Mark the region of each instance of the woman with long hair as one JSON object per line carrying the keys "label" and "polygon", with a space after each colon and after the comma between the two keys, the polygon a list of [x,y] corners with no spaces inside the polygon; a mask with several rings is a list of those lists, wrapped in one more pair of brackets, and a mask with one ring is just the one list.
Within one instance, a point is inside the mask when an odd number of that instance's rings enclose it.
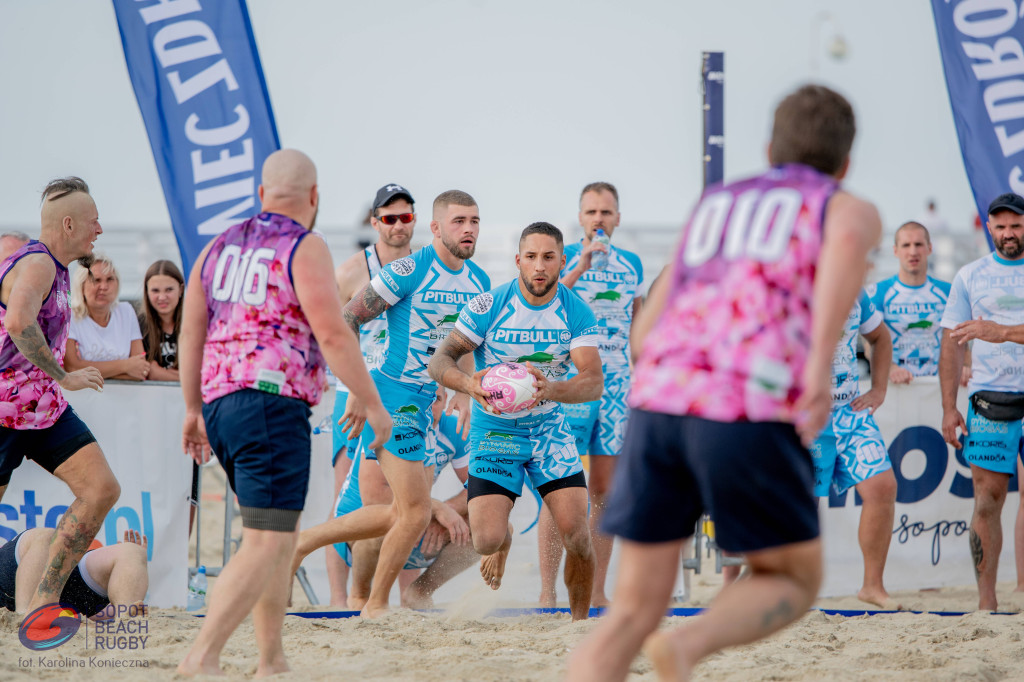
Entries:
{"label": "woman with long hair", "polygon": [[184,288],[184,278],[178,267],[170,260],[158,260],[151,265],[146,272],[144,280],[142,327],[143,343],[150,370],[149,380],[179,381],[177,347],[177,339],[181,323]]}
{"label": "woman with long hair", "polygon": [[142,381],[148,377],[150,369],[145,357],[138,321],[134,310],[130,303],[119,301],[119,275],[112,261],[104,255],[95,255],[90,265],[78,268],[71,279],[70,302],[72,313],[63,367],[69,372],[89,366],[95,367],[106,378]]}

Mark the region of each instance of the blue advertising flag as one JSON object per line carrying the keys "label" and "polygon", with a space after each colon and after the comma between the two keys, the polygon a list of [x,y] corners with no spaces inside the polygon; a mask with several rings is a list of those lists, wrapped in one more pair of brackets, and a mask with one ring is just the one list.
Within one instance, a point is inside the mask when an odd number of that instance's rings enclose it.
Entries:
{"label": "blue advertising flag", "polygon": [[963,159],[979,215],[985,220],[989,203],[999,195],[1011,191],[1024,196],[1024,52],[1024,23],[1014,2],[982,2],[978,0],[931,0],[942,61]]}
{"label": "blue advertising flag", "polygon": [[272,110],[247,10],[245,0],[219,0],[201,5],[198,0],[113,0],[127,67],[145,124],[186,274],[207,242],[224,229],[259,212],[258,175],[265,159],[280,147]]}

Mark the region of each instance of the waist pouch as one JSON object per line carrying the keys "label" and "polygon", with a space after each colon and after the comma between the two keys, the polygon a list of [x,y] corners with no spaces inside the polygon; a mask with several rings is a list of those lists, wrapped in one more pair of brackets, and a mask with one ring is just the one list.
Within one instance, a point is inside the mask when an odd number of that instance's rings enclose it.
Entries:
{"label": "waist pouch", "polygon": [[971,395],[970,400],[976,413],[992,421],[1015,421],[1024,419],[1024,393],[991,391],[978,391]]}

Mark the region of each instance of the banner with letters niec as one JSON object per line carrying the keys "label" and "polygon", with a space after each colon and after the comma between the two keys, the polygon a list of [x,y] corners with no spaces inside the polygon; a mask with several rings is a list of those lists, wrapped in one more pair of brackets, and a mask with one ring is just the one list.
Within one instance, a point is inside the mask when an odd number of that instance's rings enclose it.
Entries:
{"label": "banner with letters niec", "polygon": [[270,101],[245,1],[239,0],[113,0],[129,74],[146,127],[186,274],[206,243],[229,226],[259,212],[257,191],[259,173],[265,158],[280,147]]}
{"label": "banner with letters niec", "polygon": [[998,195],[1010,191],[1024,195],[1024,20],[1016,2],[1008,0],[931,0],[946,82],[965,167],[979,215],[984,219],[990,202]]}

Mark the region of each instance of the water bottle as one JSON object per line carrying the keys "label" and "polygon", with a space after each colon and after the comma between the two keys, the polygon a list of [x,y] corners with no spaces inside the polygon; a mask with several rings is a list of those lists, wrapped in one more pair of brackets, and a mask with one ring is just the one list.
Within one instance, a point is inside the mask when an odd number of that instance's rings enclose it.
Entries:
{"label": "water bottle", "polygon": [[[598,251],[596,250],[591,253],[591,270],[602,271],[607,270],[608,260],[608,253],[605,251]],[[605,233],[603,229],[597,229],[593,239],[595,243],[603,244],[608,248],[611,240]]]}
{"label": "water bottle", "polygon": [[313,435],[318,435],[322,433],[331,434],[333,433],[333,414],[326,414],[318,424],[311,429]]}
{"label": "water bottle", "polygon": [[188,611],[195,611],[205,607],[205,598],[208,585],[205,566],[200,566],[195,574],[188,583],[187,608]]}

